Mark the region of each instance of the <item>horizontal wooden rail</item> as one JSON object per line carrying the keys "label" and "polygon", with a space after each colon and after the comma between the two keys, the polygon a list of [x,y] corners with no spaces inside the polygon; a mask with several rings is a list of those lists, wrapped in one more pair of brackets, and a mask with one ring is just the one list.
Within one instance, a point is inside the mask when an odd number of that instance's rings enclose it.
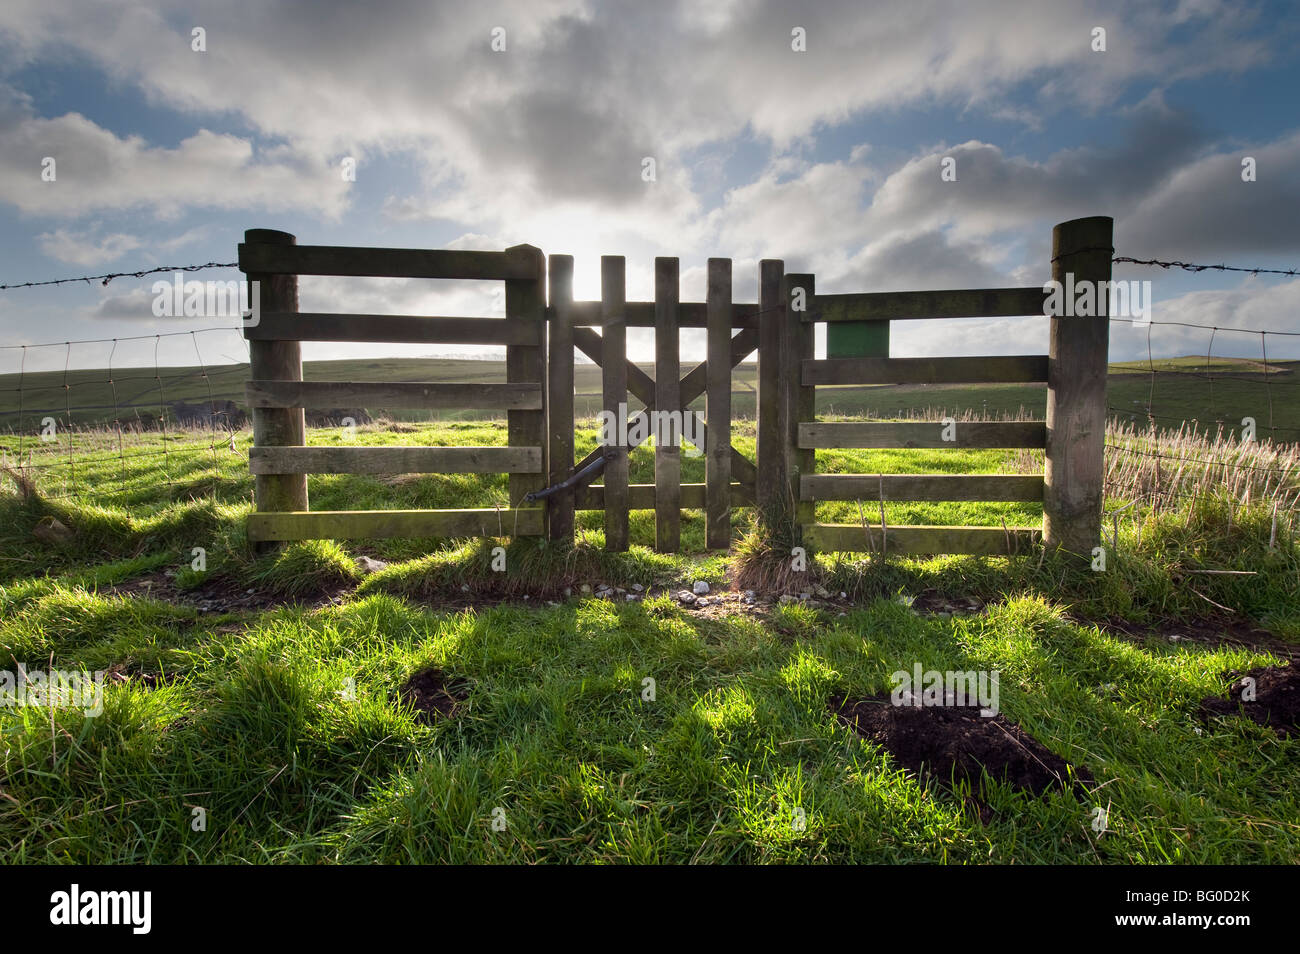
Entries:
{"label": "horizontal wooden rail", "polygon": [[884,554],[907,555],[957,554],[1006,556],[1027,552],[1041,540],[1041,529],[1026,527],[912,526],[886,526],[883,536],[880,525],[838,524],[812,524],[803,526],[803,540],[819,552],[881,552],[883,538]]}
{"label": "horizontal wooden rail", "polygon": [[479,280],[531,279],[540,277],[537,260],[527,255],[515,255],[501,251],[447,250],[287,245],[252,243],[240,243],[238,265],[244,273]]}
{"label": "horizontal wooden rail", "polygon": [[542,508],[501,509],[360,511],[268,512],[249,514],[246,533],[251,542],[264,542],[321,539],[395,538],[494,536],[534,536],[542,534],[543,514]]}
{"label": "horizontal wooden rail", "polygon": [[542,449],[535,447],[505,447],[483,446],[457,447],[409,446],[266,446],[250,448],[250,469],[253,474],[319,474],[336,473],[359,474],[454,473],[541,473]]}
{"label": "horizontal wooden rail", "polygon": [[928,357],[912,358],[872,358],[868,357],[809,360],[802,361],[802,385],[944,384],[951,383],[1046,383],[1048,373],[1048,359],[1046,355],[1022,355],[1018,356]]}
{"label": "horizontal wooden rail", "polygon": [[[1046,447],[1046,425],[1042,422],[959,422],[946,426],[940,422],[803,422],[798,425],[798,447],[803,448],[1040,448]],[[946,428],[951,426],[951,442],[943,439]]]}
{"label": "horizontal wooden rail", "polygon": [[543,408],[542,384],[482,383],[385,382],[309,382],[253,380],[244,385],[248,406],[268,408],[331,408],[366,407],[385,408],[528,409],[534,410]]}
{"label": "horizontal wooden rail", "polygon": [[[576,327],[601,327],[604,322],[601,314],[599,301],[576,301],[572,303],[571,322]],[[625,325],[629,327],[655,327],[655,302],[627,302],[624,306]],[[707,328],[707,303],[679,303],[679,328]],[[731,328],[759,328],[759,305],[752,303],[735,303],[733,307]],[[554,318],[553,309],[548,309],[548,318]]]}
{"label": "horizontal wooden rail", "polygon": [[258,322],[244,326],[245,337],[250,340],[283,340],[349,342],[392,342],[445,344],[541,345],[544,329],[541,323],[526,323],[490,318],[324,313],[268,312],[260,315]]}
{"label": "horizontal wooden rail", "polygon": [[895,501],[987,501],[1042,502],[1044,494],[1044,483],[1041,475],[1017,475],[887,474],[881,475],[859,474],[804,474],[800,479],[801,500],[878,500]]}
{"label": "horizontal wooden rail", "polygon": [[904,320],[942,318],[1008,317],[1042,315],[1046,294],[1041,286],[1026,287],[815,295],[803,316],[804,321],[821,321]]}
{"label": "horizontal wooden rail", "polygon": [[[628,487],[628,510],[654,510],[656,506],[656,484],[633,484]],[[604,510],[604,487],[596,485],[579,488],[575,496],[575,510]],[[680,508],[702,510],[706,508],[706,483],[680,484]],[[753,484],[734,483],[730,484],[730,499],[732,507],[749,507],[755,505],[755,489]]]}

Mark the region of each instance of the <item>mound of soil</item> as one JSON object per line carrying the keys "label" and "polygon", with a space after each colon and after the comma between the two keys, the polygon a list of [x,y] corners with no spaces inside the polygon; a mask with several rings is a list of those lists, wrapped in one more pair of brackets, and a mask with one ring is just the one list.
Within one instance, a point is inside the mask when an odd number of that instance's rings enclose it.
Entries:
{"label": "mound of soil", "polygon": [[1104,619],[1097,624],[1102,631],[1140,645],[1152,639],[1175,644],[1187,644],[1214,648],[1229,647],[1268,652],[1286,659],[1300,658],[1300,645],[1280,639],[1269,632],[1240,618],[1213,618],[1168,620],[1147,626],[1127,622],[1119,618]]}
{"label": "mound of soil", "polygon": [[[1041,797],[1053,790],[1084,794],[1096,784],[1093,775],[1085,767],[1073,767],[1000,714],[987,718],[980,716],[980,706],[895,706],[888,693],[866,699],[832,698],[830,706],[840,719],[862,736],[883,746],[907,770],[932,778],[948,789],[955,782],[967,782],[972,792],[980,791],[983,772],[1017,790]],[[992,809],[975,797],[974,801],[982,821],[990,821]]]}
{"label": "mound of soil", "polygon": [[[1300,667],[1293,664],[1282,667],[1262,667],[1249,671],[1232,682],[1229,698],[1210,696],[1201,700],[1198,711],[1203,719],[1215,716],[1243,716],[1261,725],[1272,729],[1280,736],[1300,736]],[[1254,700],[1243,699],[1243,693],[1250,684],[1247,680],[1254,680]]]}
{"label": "mound of soil", "polygon": [[433,724],[437,718],[450,718],[462,703],[468,699],[468,685],[462,680],[453,679],[439,669],[433,668],[414,673],[399,690],[399,698],[403,704],[412,706],[416,711],[416,718],[427,724]]}

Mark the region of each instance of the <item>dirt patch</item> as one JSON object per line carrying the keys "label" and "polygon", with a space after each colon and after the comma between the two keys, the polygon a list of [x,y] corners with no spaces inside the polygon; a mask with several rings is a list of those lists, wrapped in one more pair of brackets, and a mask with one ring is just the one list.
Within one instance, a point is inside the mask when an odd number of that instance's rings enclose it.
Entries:
{"label": "dirt patch", "polygon": [[[1267,631],[1244,620],[1230,617],[1198,618],[1179,620],[1165,620],[1149,625],[1136,624],[1112,617],[1096,623],[1102,631],[1140,645],[1151,639],[1171,644],[1197,645],[1212,648],[1243,648],[1260,652],[1267,652],[1289,660],[1300,659],[1300,644],[1283,640]],[[1084,626],[1088,621],[1078,621]]]}
{"label": "dirt patch", "polygon": [[994,811],[979,796],[983,772],[1017,790],[1041,797],[1053,790],[1084,794],[1095,786],[1095,779],[1085,767],[1073,767],[1000,714],[987,718],[981,716],[979,706],[895,706],[887,693],[872,698],[854,699],[838,696],[830,699],[830,709],[858,734],[884,747],[902,766],[951,790],[954,783],[968,783],[970,799],[983,822],[991,820]]}
{"label": "dirt patch", "polygon": [[290,596],[279,596],[241,585],[233,581],[218,577],[191,588],[180,589],[166,570],[153,573],[104,588],[102,591],[112,595],[152,599],[177,605],[193,607],[201,613],[221,614],[226,612],[267,610],[292,605],[316,609],[344,601],[355,586],[348,584]]}
{"label": "dirt patch", "polygon": [[[1240,675],[1230,672],[1229,676],[1236,677],[1229,688],[1229,698],[1210,696],[1200,700],[1199,713],[1204,720],[1214,716],[1243,716],[1258,724],[1272,729],[1280,736],[1300,737],[1300,668],[1293,663],[1284,667],[1261,667]],[[1244,698],[1248,692],[1254,698]]]}
{"label": "dirt patch", "polygon": [[105,670],[105,681],[111,684],[137,684],[149,689],[154,689],[168,684],[177,677],[163,673],[147,672],[137,665],[129,663],[114,663]]}
{"label": "dirt patch", "polygon": [[402,703],[415,709],[417,719],[430,725],[440,718],[450,718],[468,698],[468,683],[450,677],[439,669],[433,668],[414,673],[399,690],[399,697]]}
{"label": "dirt patch", "polygon": [[932,589],[926,589],[916,596],[911,603],[911,608],[919,614],[948,616],[977,614],[983,612],[986,606],[985,601],[975,596],[955,597],[947,597]]}

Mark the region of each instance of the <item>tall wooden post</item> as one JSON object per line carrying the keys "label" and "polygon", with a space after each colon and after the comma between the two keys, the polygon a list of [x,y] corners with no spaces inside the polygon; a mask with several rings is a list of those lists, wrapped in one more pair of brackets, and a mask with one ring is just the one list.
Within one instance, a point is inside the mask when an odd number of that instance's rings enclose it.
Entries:
{"label": "tall wooden post", "polygon": [[[656,257],[655,265],[655,408],[667,415],[680,408],[679,263],[678,258]],[[657,434],[655,442],[655,469],[656,549],[661,552],[676,552],[680,545],[680,501],[681,493],[680,462],[682,434],[680,429],[668,440],[663,440],[664,434]]]}
{"label": "tall wooden post", "polygon": [[731,441],[731,394],[732,264],[729,258],[709,258],[707,265],[707,291],[706,308],[707,320],[706,421],[708,426],[706,444],[706,548],[725,549],[730,547]]}
{"label": "tall wooden post", "polygon": [[784,467],[785,453],[780,409],[782,400],[782,297],[783,260],[760,260],[759,273],[759,341],[758,354],[757,437],[756,441],[757,469],[756,499],[760,521],[781,513],[787,483]]}
{"label": "tall wooden post", "polygon": [[[549,276],[549,297],[552,308],[549,332],[549,397],[547,411],[548,418],[550,483],[554,485],[566,479],[574,465],[574,351],[572,314],[573,292],[573,257],[569,255],[551,255],[548,260]],[[572,542],[575,522],[575,500],[573,494],[561,492],[547,499],[548,533],[551,540]]]}
{"label": "tall wooden post", "polygon": [[[612,416],[611,424],[618,431],[626,422],[627,387],[625,258],[621,256],[601,256],[602,294],[601,304],[603,409]],[[604,513],[606,549],[612,551],[626,551],[629,544],[628,456],[629,450],[624,434],[615,434],[606,446],[616,447],[618,454],[604,466]]]}
{"label": "tall wooden post", "polygon": [[539,473],[510,473],[509,478],[509,499],[512,506],[522,506],[526,493],[545,488],[547,479],[546,373],[545,273],[544,256],[539,248],[525,244],[505,249],[507,256],[528,262],[535,271],[533,278],[506,280],[505,285],[506,321],[533,329],[537,332],[537,343],[528,345],[506,345],[506,370],[508,383],[531,383],[541,387],[544,407],[540,410],[507,410],[508,444],[513,447],[536,447],[540,449],[542,465]]}
{"label": "tall wooden post", "polygon": [[[301,345],[300,341],[249,339],[250,377],[255,380],[302,381]],[[306,474],[257,474],[254,478],[254,501],[257,512],[293,512],[309,510]],[[252,407],[254,446],[299,446],[305,444],[305,413],[303,408]],[[248,273],[251,304],[253,293],[258,295],[257,304],[261,314],[298,311],[298,275],[282,274]],[[251,229],[245,231],[245,244],[296,245],[296,236],[285,232],[267,229]],[[258,544],[256,549],[266,549],[275,544]]]}
{"label": "tall wooden post", "polygon": [[809,315],[815,290],[815,280],[813,274],[785,274],[782,280],[782,300],[784,304],[782,348],[783,426],[786,486],[783,491],[794,504],[792,514],[798,538],[802,525],[814,523],[814,503],[800,501],[800,476],[815,472],[815,450],[799,448],[798,424],[815,420],[815,387],[803,385],[803,362],[815,357],[815,325],[806,319]]}
{"label": "tall wooden post", "polygon": [[1053,231],[1052,278],[1077,294],[1089,284],[1094,305],[1092,316],[1077,316],[1076,303],[1062,294],[1063,313],[1050,318],[1043,536],[1045,547],[1090,558],[1092,549],[1099,545],[1104,491],[1104,451],[1109,328],[1108,295],[1113,249],[1113,218],[1100,216],[1072,220],[1057,225]]}

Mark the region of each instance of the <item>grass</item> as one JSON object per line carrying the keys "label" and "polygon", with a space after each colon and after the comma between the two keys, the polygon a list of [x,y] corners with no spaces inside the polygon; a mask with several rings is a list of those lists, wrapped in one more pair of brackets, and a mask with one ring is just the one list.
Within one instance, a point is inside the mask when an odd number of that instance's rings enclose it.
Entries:
{"label": "grass", "polygon": [[[106,670],[103,715],[89,719],[77,708],[0,707],[0,844],[11,862],[152,863],[565,862],[1295,863],[1300,857],[1300,804],[1292,767],[1300,747],[1242,719],[1196,722],[1197,701],[1228,686],[1227,672],[1283,662],[1266,651],[1119,638],[1101,624],[1111,616],[1136,623],[1221,614],[1214,602],[1291,640],[1300,639],[1300,555],[1289,509],[1272,507],[1294,490],[1295,461],[1284,448],[1114,430],[1109,440],[1153,453],[1209,460],[1156,470],[1142,454],[1112,457],[1106,510],[1120,511],[1106,574],[1046,560],[950,558],[878,562],[847,554],[819,554],[810,571],[830,589],[851,593],[853,604],[773,606],[760,615],[693,613],[662,594],[627,604],[582,595],[582,583],[782,587],[781,579],[746,575],[790,542],[760,533],[749,511],[735,512],[733,554],[707,553],[700,514],[685,516],[682,554],[654,554],[652,513],[633,513],[630,553],[605,553],[599,513],[582,513],[575,547],[540,546],[536,541],[311,541],[259,556],[242,535],[251,489],[243,434],[234,452],[195,433],[127,435],[86,433],[71,466],[63,448],[33,455],[29,496],[8,476],[0,488],[0,653],[6,668]],[[922,668],[1000,671],[1001,711],[1061,757],[1090,769],[1104,786],[1088,801],[1061,794],[1035,801],[993,782],[985,797],[996,815],[983,825],[964,801],[900,770],[886,753],[844,728],[826,708],[833,693],[868,694],[888,689],[890,672]],[[425,475],[401,478],[322,476],[309,483],[314,508],[504,505],[503,478]],[[1032,472],[1038,461],[1009,452],[830,452],[818,468],[874,471]],[[411,674],[433,666],[466,683],[469,695],[455,716],[426,725],[397,696]],[[499,444],[503,429],[484,421],[359,428],[360,442]],[[889,522],[1035,523],[1039,512],[1017,504],[888,505]],[[279,598],[333,596],[332,604],[199,612],[184,596],[217,584]],[[906,603],[923,590],[987,599],[986,615],[942,617],[918,615]],[[31,528],[50,515],[74,530],[74,541],[59,549],[33,546]],[[163,600],[135,586],[167,571],[177,596]],[[820,504],[818,519],[856,521],[856,504]],[[653,482],[650,454],[633,456],[632,481]],[[354,560],[362,553],[391,563],[363,578]],[[703,459],[683,458],[683,481],[703,481]],[[578,457],[596,445],[592,420],[579,432]],[[507,572],[492,570],[492,546],[507,545]],[[1269,484],[1230,475],[1267,464]],[[740,425],[737,446],[752,455],[753,423]],[[1095,806],[1108,809],[1108,833],[1090,828]],[[1194,575],[1203,569],[1238,569],[1253,576]],[[193,570],[194,547],[204,548],[207,570]],[[313,442],[338,441],[337,431],[315,431]]]}

